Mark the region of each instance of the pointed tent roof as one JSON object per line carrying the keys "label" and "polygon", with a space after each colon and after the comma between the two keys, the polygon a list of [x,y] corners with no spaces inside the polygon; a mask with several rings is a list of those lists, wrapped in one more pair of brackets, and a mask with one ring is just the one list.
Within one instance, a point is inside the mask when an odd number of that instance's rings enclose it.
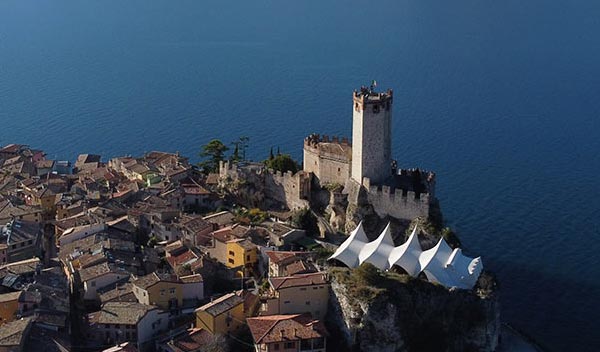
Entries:
{"label": "pointed tent roof", "polygon": [[368,240],[361,221],[355,230],[351,232],[349,238],[340,245],[340,246],[335,252],[328,260],[335,259],[341,261],[349,267],[353,268],[359,265],[359,254],[362,249]]}
{"label": "pointed tent roof", "polygon": [[421,270],[419,259],[422,252],[423,252],[418,239],[417,230],[417,225],[415,225],[414,229],[406,242],[400,246],[394,248],[390,254],[388,259],[389,261],[389,267],[397,265],[403,268],[407,273],[413,277],[417,277]]}
{"label": "pointed tent roof", "polygon": [[452,250],[443,237],[433,248],[423,252],[419,259],[422,270],[426,275],[429,281],[439,283],[447,287],[456,286],[454,280],[446,269],[446,265],[451,254],[452,254]]}
{"label": "pointed tent roof", "polygon": [[388,257],[394,248],[394,243],[391,235],[390,226],[389,222],[378,238],[371,242],[365,244],[359,254],[359,263],[361,264],[365,262],[371,263],[380,270],[385,270],[389,268]]}
{"label": "pointed tent roof", "polygon": [[329,259],[337,259],[352,269],[365,262],[369,262],[381,270],[386,270],[395,265],[399,265],[415,278],[420,272],[424,272],[430,282],[438,283],[446,287],[456,287],[464,289],[471,289],[475,284],[483,268],[481,257],[471,258],[463,255],[459,248],[453,250],[443,238],[432,248],[423,252],[418,239],[416,226],[406,242],[400,246],[394,247],[389,223],[379,237],[373,241],[369,242],[362,226],[362,221],[358,226]]}
{"label": "pointed tent roof", "polygon": [[455,248],[447,262],[446,269],[453,278],[455,286],[461,288],[470,288],[474,286],[483,268],[481,261],[481,256],[473,259],[462,254],[462,250],[459,248]]}

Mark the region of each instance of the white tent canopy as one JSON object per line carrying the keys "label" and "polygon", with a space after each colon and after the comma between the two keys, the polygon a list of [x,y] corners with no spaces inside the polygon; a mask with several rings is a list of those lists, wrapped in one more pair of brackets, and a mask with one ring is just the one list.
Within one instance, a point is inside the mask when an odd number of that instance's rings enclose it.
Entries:
{"label": "white tent canopy", "polygon": [[381,270],[387,270],[394,265],[402,267],[409,275],[416,277],[423,271],[429,281],[438,283],[448,287],[456,287],[464,289],[471,289],[475,284],[483,268],[481,257],[471,258],[463,255],[461,249],[457,248],[453,250],[443,238],[431,249],[423,251],[418,240],[417,225],[413,230],[407,241],[402,245],[395,247],[393,241],[389,223],[380,235],[373,241],[369,242],[361,222],[357,227],[329,259],[335,259],[340,261],[350,268],[354,268],[365,262],[371,263]]}

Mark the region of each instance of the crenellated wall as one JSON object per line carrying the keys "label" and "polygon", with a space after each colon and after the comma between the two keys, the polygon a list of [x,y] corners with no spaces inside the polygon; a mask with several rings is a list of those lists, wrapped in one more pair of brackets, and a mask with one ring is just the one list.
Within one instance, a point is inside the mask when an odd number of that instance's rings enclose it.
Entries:
{"label": "crenellated wall", "polygon": [[256,199],[264,204],[252,204],[249,206],[261,205],[266,207],[277,204],[285,206],[290,209],[304,208],[309,206],[311,178],[310,174],[304,171],[300,171],[294,174],[290,172],[283,173],[264,168],[264,165],[256,163],[250,163],[238,165],[227,162],[221,162],[219,166],[219,176],[221,183],[225,183],[227,180],[234,181],[236,189],[235,191],[246,194],[252,193],[262,195]]}
{"label": "crenellated wall", "polygon": [[330,184],[338,184],[343,185],[350,176],[352,152],[352,148],[347,138],[330,137],[325,135],[312,134],[304,139],[304,157],[303,159],[304,171],[315,174],[321,185]]}
{"label": "crenellated wall", "polygon": [[389,216],[398,219],[412,220],[417,217],[428,218],[429,216],[430,205],[433,200],[428,192],[424,192],[418,193],[410,190],[399,188],[393,188],[386,186],[372,185],[369,178],[363,178],[362,186],[366,193],[367,200],[379,217],[384,217]]}

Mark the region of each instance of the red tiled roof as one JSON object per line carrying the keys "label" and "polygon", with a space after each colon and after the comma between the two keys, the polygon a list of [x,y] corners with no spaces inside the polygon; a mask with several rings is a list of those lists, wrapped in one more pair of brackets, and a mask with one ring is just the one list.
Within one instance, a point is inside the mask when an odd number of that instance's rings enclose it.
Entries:
{"label": "red tiled roof", "polygon": [[199,328],[188,329],[188,333],[176,338],[170,343],[173,347],[177,348],[182,351],[186,352],[199,351],[201,347],[202,347],[210,343],[213,339],[213,335],[209,331]]}
{"label": "red tiled roof", "polygon": [[293,315],[277,315],[248,318],[247,322],[253,337],[256,344],[291,341],[296,341],[302,339],[313,339],[327,336],[327,332],[323,324],[317,320],[313,320],[310,314],[297,314]]}
{"label": "red tiled roof", "polygon": [[281,262],[289,259],[296,258],[300,259],[304,258],[309,254],[308,252],[290,251],[265,251],[266,255],[268,256],[271,263],[277,264],[281,263]]}
{"label": "red tiled roof", "polygon": [[303,286],[316,285],[320,285],[327,284],[327,277],[325,273],[321,272],[305,274],[285,277],[274,277],[269,279],[270,284],[275,290],[283,288]]}
{"label": "red tiled roof", "polygon": [[174,268],[185,263],[198,258],[192,251],[188,250],[181,254],[173,256],[166,258],[173,268]]}

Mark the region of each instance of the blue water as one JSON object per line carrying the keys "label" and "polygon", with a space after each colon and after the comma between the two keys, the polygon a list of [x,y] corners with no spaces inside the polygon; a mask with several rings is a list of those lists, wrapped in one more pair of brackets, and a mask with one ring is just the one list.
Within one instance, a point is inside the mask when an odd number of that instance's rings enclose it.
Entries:
{"label": "blue water", "polygon": [[249,155],[256,159],[266,157],[272,144],[300,159],[303,136],[313,132],[351,136],[351,91],[377,78],[381,88],[395,88],[393,135],[394,153],[402,167],[424,167],[438,172],[438,193],[448,223],[457,230],[469,254],[483,255],[485,265],[497,273],[501,282],[502,317],[557,351],[592,351],[600,349],[600,255],[600,187],[596,178],[600,171],[600,3],[590,0],[567,2],[540,0],[331,1],[327,0],[278,1],[38,0],[0,0],[0,144],[24,143],[45,149],[50,157],[73,160],[79,152],[97,152],[107,157],[156,150],[178,151],[195,158],[200,146],[214,136],[228,142],[244,135],[250,137]]}

